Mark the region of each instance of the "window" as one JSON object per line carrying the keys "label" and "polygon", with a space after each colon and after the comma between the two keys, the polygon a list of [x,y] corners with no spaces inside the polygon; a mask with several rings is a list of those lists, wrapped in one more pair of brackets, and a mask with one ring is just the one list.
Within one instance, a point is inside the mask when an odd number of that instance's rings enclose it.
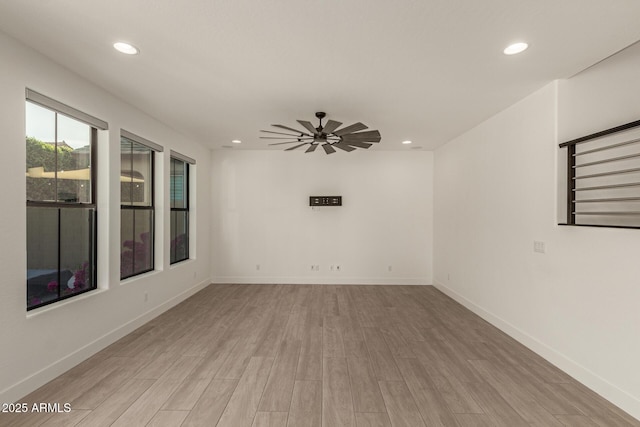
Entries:
{"label": "window", "polygon": [[558,164],[565,167],[558,176],[566,177],[561,193],[565,201],[561,204],[560,221],[562,225],[599,226],[629,228],[640,228],[640,120],[560,144],[561,155],[566,157],[565,161]]}
{"label": "window", "polygon": [[32,309],[91,290],[96,288],[96,185],[95,174],[97,130],[107,128],[107,124],[102,121],[28,89],[27,91],[26,112],[26,188],[27,210],[27,310]]}
{"label": "window", "polygon": [[154,151],[162,151],[162,147],[122,129],[121,136],[121,170],[120,174],[121,196],[121,261],[120,276],[122,280],[154,269]]}
{"label": "window", "polygon": [[172,264],[185,260],[189,258],[189,165],[195,163],[195,161],[187,157],[171,151],[170,168],[170,263]]}

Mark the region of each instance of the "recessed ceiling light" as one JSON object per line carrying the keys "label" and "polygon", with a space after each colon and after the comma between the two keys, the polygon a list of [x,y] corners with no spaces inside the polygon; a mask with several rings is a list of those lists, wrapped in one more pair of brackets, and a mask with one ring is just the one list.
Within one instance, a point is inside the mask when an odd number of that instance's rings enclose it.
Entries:
{"label": "recessed ceiling light", "polygon": [[240,144],[241,142],[241,140],[237,140],[238,139],[230,141],[235,144]]}
{"label": "recessed ceiling light", "polygon": [[120,52],[129,55],[135,55],[139,53],[139,49],[132,45],[128,43],[124,42],[117,42],[113,44],[113,47]]}
{"label": "recessed ceiling light", "polygon": [[503,53],[506,55],[512,55],[517,54],[522,52],[528,48],[528,44],[523,42],[519,42],[510,45],[504,49]]}
{"label": "recessed ceiling light", "polygon": [[412,141],[408,140],[404,140],[406,141],[402,141],[402,144],[407,145],[412,143]]}

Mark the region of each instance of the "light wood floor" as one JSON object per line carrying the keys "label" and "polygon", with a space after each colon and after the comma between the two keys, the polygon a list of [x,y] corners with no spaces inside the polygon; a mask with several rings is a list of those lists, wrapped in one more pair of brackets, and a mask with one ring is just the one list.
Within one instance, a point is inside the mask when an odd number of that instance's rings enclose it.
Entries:
{"label": "light wood floor", "polygon": [[26,397],[21,402],[71,402],[72,412],[59,414],[0,415],[0,425],[53,426],[227,426],[231,427],[320,426],[508,426],[640,426],[638,422],[432,287],[401,286],[211,285],[202,291]]}

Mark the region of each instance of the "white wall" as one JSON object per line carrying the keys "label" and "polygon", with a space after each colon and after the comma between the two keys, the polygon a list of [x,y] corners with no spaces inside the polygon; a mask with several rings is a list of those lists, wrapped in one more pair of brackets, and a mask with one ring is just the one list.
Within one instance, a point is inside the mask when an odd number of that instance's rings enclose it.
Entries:
{"label": "white wall", "polygon": [[[210,199],[209,182],[209,150],[187,139],[76,75],[0,33],[0,55],[2,66],[0,77],[0,126],[2,130],[3,154],[0,158],[0,176],[3,183],[0,228],[0,269],[2,273],[0,294],[0,402],[10,402],[18,399],[186,297],[210,282],[210,241],[198,236],[209,236]],[[110,131],[100,134],[98,173],[98,269],[99,289],[71,299],[28,312],[26,308],[26,279],[25,116],[25,91],[27,87],[108,122]],[[120,127],[164,146],[165,152],[157,162],[158,173],[165,179],[158,183],[156,197],[158,251],[156,261],[157,271],[119,283],[120,222],[119,197]],[[195,202],[194,221],[196,237],[192,247],[197,259],[169,267],[168,239],[169,234],[168,207],[164,202],[168,197],[168,156],[171,149],[197,159],[196,172],[192,179]],[[144,292],[148,292],[148,301],[144,302]]]}
{"label": "white wall", "polygon": [[[639,45],[601,63],[567,81],[552,83],[437,150],[435,157],[435,285],[634,416],[640,418],[640,310],[637,305],[640,300],[640,233],[636,230],[557,226],[556,221],[556,179],[557,143],[640,118],[640,104],[634,96],[640,89],[637,72],[640,67]],[[546,254],[533,253],[533,240],[546,242]]]}
{"label": "white wall", "polygon": [[[432,280],[432,190],[433,156],[431,152],[413,151],[408,152],[368,151],[358,149],[350,153],[338,152],[333,154],[274,151],[213,151],[212,159],[214,216],[212,220],[214,282],[253,283],[335,283],[358,284],[430,284]],[[338,195],[343,197],[343,207],[309,208],[309,196]],[[320,271],[311,271],[311,265],[319,265]],[[331,270],[331,265],[340,265],[340,271]]]}

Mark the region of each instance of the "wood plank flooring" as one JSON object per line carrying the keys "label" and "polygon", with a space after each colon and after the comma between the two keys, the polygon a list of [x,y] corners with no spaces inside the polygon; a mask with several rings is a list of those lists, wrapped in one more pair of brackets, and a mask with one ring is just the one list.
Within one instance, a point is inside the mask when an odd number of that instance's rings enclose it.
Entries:
{"label": "wood plank flooring", "polygon": [[477,426],[640,426],[640,422],[580,384],[431,286],[242,285],[212,285],[30,394],[19,402],[71,403],[71,413],[0,414],[0,426],[184,426],[252,427]]}

